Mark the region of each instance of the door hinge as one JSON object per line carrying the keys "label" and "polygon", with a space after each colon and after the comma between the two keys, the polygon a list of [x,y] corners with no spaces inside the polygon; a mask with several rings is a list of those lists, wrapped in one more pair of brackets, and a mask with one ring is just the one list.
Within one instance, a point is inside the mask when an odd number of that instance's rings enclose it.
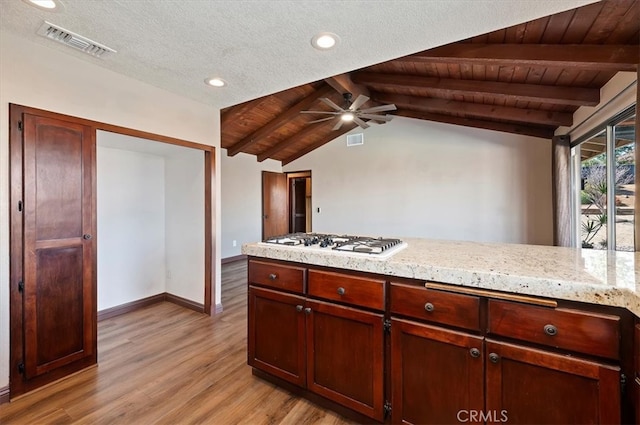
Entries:
{"label": "door hinge", "polygon": [[386,418],[390,415],[392,411],[392,407],[390,402],[389,401],[385,401],[384,406],[383,404],[384,416]]}
{"label": "door hinge", "polygon": [[384,330],[386,333],[390,333],[391,331],[391,322],[389,319],[385,319],[383,322],[383,326]]}
{"label": "door hinge", "polygon": [[620,378],[620,383],[621,395],[624,395],[626,391],[626,385],[627,379],[625,374],[623,373],[621,373]]}
{"label": "door hinge", "polygon": [[18,121],[17,126],[18,124],[18,129],[19,131],[23,131],[23,123],[22,121]]}
{"label": "door hinge", "polygon": [[24,363],[19,363],[18,366],[18,371],[20,374],[24,374],[25,372],[25,367]]}
{"label": "door hinge", "polygon": [[20,201],[18,201],[18,205],[17,206],[18,212],[22,212],[23,210],[23,203],[20,199]]}
{"label": "door hinge", "polygon": [[24,283],[21,279],[19,282],[18,280],[18,288],[19,292],[24,293]]}

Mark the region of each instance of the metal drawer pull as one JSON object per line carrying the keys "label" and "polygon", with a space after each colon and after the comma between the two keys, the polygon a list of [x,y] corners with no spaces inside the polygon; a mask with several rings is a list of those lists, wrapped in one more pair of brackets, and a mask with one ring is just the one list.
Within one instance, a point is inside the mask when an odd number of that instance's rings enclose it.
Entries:
{"label": "metal drawer pull", "polygon": [[269,274],[268,278],[271,280],[273,280],[277,279],[277,274],[273,273],[271,274]]}
{"label": "metal drawer pull", "polygon": [[304,311],[306,314],[310,314],[311,312],[311,308],[305,308]]}
{"label": "metal drawer pull", "polygon": [[345,293],[345,289],[343,287],[339,287],[337,290],[337,293],[340,295],[344,295]]}
{"label": "metal drawer pull", "polygon": [[499,355],[495,353],[490,353],[489,356],[489,360],[493,363],[495,364],[498,363],[499,359]]}
{"label": "metal drawer pull", "polygon": [[301,312],[303,310],[303,306],[301,305],[296,305],[296,310],[297,312]]}
{"label": "metal drawer pull", "polygon": [[556,327],[554,325],[548,324],[544,326],[544,332],[549,336],[553,336],[557,335],[558,331]]}
{"label": "metal drawer pull", "polygon": [[471,347],[470,352],[471,357],[476,358],[478,358],[480,355],[480,350],[477,348],[472,348]]}
{"label": "metal drawer pull", "polygon": [[428,302],[428,303],[425,304],[424,309],[428,312],[433,312],[435,308],[433,304]]}

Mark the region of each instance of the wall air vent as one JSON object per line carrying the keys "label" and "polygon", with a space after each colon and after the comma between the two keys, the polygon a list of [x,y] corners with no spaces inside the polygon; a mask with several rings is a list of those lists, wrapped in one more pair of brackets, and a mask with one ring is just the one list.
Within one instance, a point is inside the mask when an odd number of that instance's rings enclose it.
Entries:
{"label": "wall air vent", "polygon": [[347,145],[348,147],[352,146],[363,145],[364,143],[363,133],[357,133],[359,134],[355,134],[347,135]]}
{"label": "wall air vent", "polygon": [[109,54],[116,53],[115,50],[77,34],[45,21],[37,32],[37,34],[69,46],[84,52],[95,57],[101,58]]}

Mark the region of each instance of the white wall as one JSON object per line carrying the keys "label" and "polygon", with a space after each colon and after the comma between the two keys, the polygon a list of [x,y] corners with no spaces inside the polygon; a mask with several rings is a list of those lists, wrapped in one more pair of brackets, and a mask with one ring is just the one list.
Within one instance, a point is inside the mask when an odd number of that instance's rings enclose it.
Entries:
{"label": "white wall", "polygon": [[[184,152],[177,156],[167,157],[165,163],[166,193],[166,243],[167,267],[166,292],[175,295],[204,304],[204,207],[204,152],[184,148]],[[216,303],[221,303],[219,298]]]}
{"label": "white wall", "polygon": [[[9,191],[8,172],[8,103],[15,103],[178,138],[220,147],[219,110],[168,92],[137,80],[123,76],[92,64],[37,44],[25,41],[2,30],[0,34],[0,240],[0,348],[0,388],[9,384],[9,321],[9,240],[8,195]],[[215,289],[216,299],[220,300],[220,268],[216,267]],[[220,234],[220,202],[216,202],[216,235]],[[221,250],[219,236],[216,240],[216,264]],[[220,194],[220,186],[218,178],[215,183],[215,192]],[[216,171],[220,169],[219,154],[217,149]]]}
{"label": "white wall", "polygon": [[98,311],[165,292],[165,161],[163,157],[150,154],[109,148],[100,146],[100,132],[97,143],[97,218],[98,280]]}
{"label": "white wall", "polygon": [[[255,156],[241,153],[233,157],[228,157],[224,148],[221,155],[222,190],[220,199],[223,206],[222,213],[222,233],[221,237],[222,247],[221,259],[240,255],[241,244],[259,241],[262,237],[262,207],[261,203],[262,195],[262,171],[282,172],[280,161],[268,160],[261,163],[257,161]],[[236,247],[232,246],[235,239]]]}
{"label": "white wall", "polygon": [[330,232],[378,236],[417,237],[460,240],[545,244],[552,244],[551,151],[550,140],[404,118],[396,117],[389,124],[375,125],[364,131],[364,146],[346,147],[345,135],[285,166],[285,171],[312,169],[313,231]]}

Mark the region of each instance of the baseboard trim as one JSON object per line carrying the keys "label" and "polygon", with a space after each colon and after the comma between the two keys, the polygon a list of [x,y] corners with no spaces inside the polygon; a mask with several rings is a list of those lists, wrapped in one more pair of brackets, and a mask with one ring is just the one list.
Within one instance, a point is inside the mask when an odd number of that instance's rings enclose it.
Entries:
{"label": "baseboard trim", "polygon": [[[185,308],[193,310],[200,313],[204,313],[204,305],[166,292],[130,302],[106,309],[99,311],[97,315],[98,322],[107,319],[135,311],[160,302],[170,302]],[[222,312],[222,304],[217,304],[215,308],[215,314]],[[3,395],[0,391],[0,397]]]}
{"label": "baseboard trim", "polygon": [[10,401],[10,391],[9,386],[4,387],[0,388],[0,404],[2,404],[6,403]]}
{"label": "baseboard trim", "polygon": [[242,255],[238,255],[221,259],[221,263],[222,265],[238,261],[245,260],[248,258],[246,257],[248,256],[240,254]]}
{"label": "baseboard trim", "polygon": [[99,311],[97,317],[98,322],[110,318],[134,311],[148,306],[157,303],[165,301],[166,297],[166,293],[159,294],[123,304]]}
{"label": "baseboard trim", "polygon": [[165,301],[173,303],[182,307],[190,309],[200,313],[204,313],[204,305],[169,293],[165,293]]}
{"label": "baseboard trim", "polygon": [[218,314],[223,312],[223,305],[220,303],[215,305],[214,314]]}

